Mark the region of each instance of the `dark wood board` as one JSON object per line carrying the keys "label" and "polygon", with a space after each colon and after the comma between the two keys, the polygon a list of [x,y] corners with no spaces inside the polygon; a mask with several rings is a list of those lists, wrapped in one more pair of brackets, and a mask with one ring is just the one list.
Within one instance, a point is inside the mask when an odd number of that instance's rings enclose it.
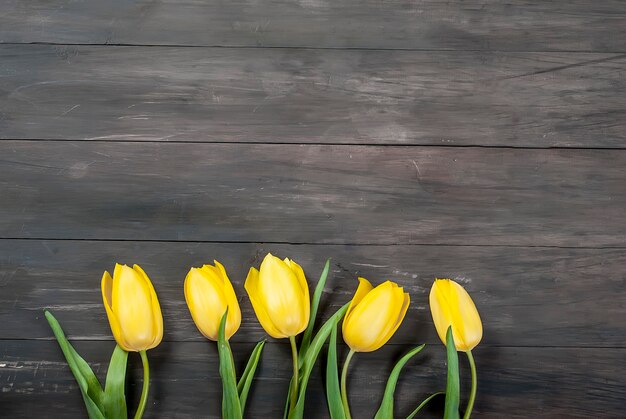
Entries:
{"label": "dark wood board", "polygon": [[[394,361],[416,344],[427,343],[426,350],[406,366],[398,387],[396,415],[403,418],[429,393],[445,386],[444,348],[434,330],[427,303],[433,277],[453,277],[471,293],[482,316],[485,334],[475,353],[480,377],[475,418],[622,418],[625,404],[626,319],[626,7],[623,1],[439,0],[109,0],[4,0],[0,8],[0,417],[85,417],[81,396],[42,313],[47,308],[53,311],[76,346],[103,380],[114,343],[101,302],[100,278],[116,262],[141,264],[152,278],[160,298],[165,322],[164,342],[150,353],[153,386],[146,418],[220,417],[221,392],[215,344],[204,340],[195,327],[184,302],[183,280],[188,268],[218,259],[226,265],[242,306],[243,326],[231,340],[240,372],[255,341],[267,337],[255,318],[243,286],[245,274],[269,252],[301,262],[313,287],[327,257],[333,257],[320,311],[323,320],[352,297],[359,275],[378,283],[390,278],[406,288],[413,300],[406,319],[388,346],[371,354],[359,354],[351,368],[350,395],[355,419],[372,417]],[[291,372],[288,342],[269,339],[249,404],[248,417],[280,418]],[[320,362],[308,392],[307,418],[328,418]],[[128,388],[131,412],[138,402],[141,380],[139,356],[131,354]],[[467,361],[461,355],[463,407],[469,391]],[[420,417],[442,417],[441,399]]]}
{"label": "dark wood board", "polygon": [[7,45],[0,46],[0,139],[122,140],[151,141],[394,144],[507,146],[514,147],[626,147],[625,103],[626,91],[626,54],[464,52],[218,48],[191,48]]}
{"label": "dark wood board", "polygon": [[0,238],[97,239],[376,244],[449,244],[601,247],[626,245],[626,151],[606,150],[552,150],[424,147],[143,143],[5,141],[0,143],[0,194],[4,201],[0,209]]}
{"label": "dark wood board", "polygon": [[356,289],[358,276],[366,277],[376,284],[388,279],[396,281],[410,293],[412,300],[407,317],[391,342],[408,345],[439,342],[432,323],[428,302],[428,295],[434,277],[450,277],[462,283],[472,295],[481,313],[485,330],[483,344],[499,346],[539,346],[626,347],[626,309],[621,298],[625,283],[623,268],[626,262],[624,249],[583,249],[447,246],[334,246],[205,243],[194,243],[1,240],[0,245],[0,337],[7,339],[45,339],[51,336],[42,312],[46,307],[56,315],[72,339],[87,340],[112,339],[102,304],[100,282],[104,270],[112,271],[115,262],[140,264],[152,278],[161,301],[165,323],[165,341],[204,341],[191,319],[183,297],[183,280],[189,268],[218,260],[226,266],[239,298],[243,316],[240,332],[232,338],[236,342],[254,342],[266,336],[255,317],[243,285],[249,266],[258,266],[267,252],[297,260],[305,269],[311,288],[316,284],[326,258],[332,257],[331,271],[323,297],[320,315],[325,319],[349,300]]}
{"label": "dark wood board", "polygon": [[619,0],[558,0],[554,1],[522,0],[505,1],[493,0],[448,1],[440,0],[417,1],[407,0],[262,0],[197,1],[189,0],[112,0],[105,2],[94,0],[79,1],[51,0],[4,0],[0,8],[0,42],[54,42],[58,43],[204,45],[352,48],[440,49],[469,50],[534,51],[626,51],[626,16],[623,2]]}
{"label": "dark wood board", "polygon": [[[621,349],[521,348],[479,346],[475,351],[479,380],[478,395],[473,418],[583,418],[587,417],[616,418],[622,410],[626,389],[620,366],[626,362],[626,351]],[[52,341],[0,341],[0,351],[3,357],[0,367],[1,395],[4,416],[17,418],[36,417],[77,418],[85,414],[79,391],[56,343]],[[145,418],[175,418],[220,417],[219,401],[221,393],[215,344],[207,341],[166,343],[149,352],[152,368],[151,398]],[[393,364],[408,348],[389,345],[374,353],[357,355],[352,362],[348,385],[354,418],[371,418],[380,402],[387,375]],[[290,374],[289,348],[287,344],[271,343],[266,345],[248,405],[247,417],[281,417]],[[444,345],[433,345],[427,347],[404,368],[396,395],[396,415],[403,418],[428,394],[442,388],[445,383]],[[307,396],[307,418],[328,418],[323,385],[323,374],[318,368],[312,375]],[[78,342],[75,347],[93,366],[99,377],[104,378],[113,343]],[[135,409],[141,384],[141,367],[137,354],[130,354],[129,405]],[[242,369],[252,345],[234,345],[237,367]],[[468,394],[466,359],[461,355],[463,389],[462,407]],[[441,417],[441,399],[419,417]],[[342,363],[345,352],[342,344],[340,355]]]}

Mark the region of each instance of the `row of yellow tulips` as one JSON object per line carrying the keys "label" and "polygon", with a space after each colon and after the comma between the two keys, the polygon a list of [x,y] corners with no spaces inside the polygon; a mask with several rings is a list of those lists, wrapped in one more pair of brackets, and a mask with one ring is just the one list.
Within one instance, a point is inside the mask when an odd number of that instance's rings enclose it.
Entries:
{"label": "row of yellow tulips", "polygon": [[[307,378],[321,348],[331,334],[331,346],[335,338],[337,324],[343,317],[342,336],[350,350],[343,367],[340,394],[328,394],[330,412],[333,418],[351,418],[346,388],[346,377],[349,363],[355,353],[375,351],[385,344],[401,325],[410,304],[410,296],[394,282],[386,281],[375,287],[366,279],[360,277],[358,287],[351,301],[334,315],[313,338],[312,330],[317,308],[328,270],[328,264],[311,303],[308,283],[301,265],[287,258],[282,260],[268,253],[258,269],[251,267],[244,285],[261,326],[273,338],[288,338],[292,348],[294,373],[288,397],[287,417],[302,417]],[[118,346],[112,357],[105,389],[89,387],[92,377],[84,367],[84,362],[67,341],[59,325],[50,313],[46,314],[76,378],[88,383],[81,390],[91,418],[126,418],[123,390],[127,352],[140,352],[144,366],[144,387],[135,418],[141,418],[146,405],[149,381],[149,370],[146,351],[157,346],[163,338],[163,321],[159,302],[152,283],[141,267],[116,264],[112,277],[107,271],[102,278],[102,297],[112,332]],[[185,298],[193,320],[201,333],[210,340],[217,341],[220,352],[220,372],[223,382],[223,417],[241,418],[247,395],[263,346],[263,341],[255,348],[241,380],[237,383],[228,340],[240,329],[241,312],[237,296],[223,265],[216,261],[213,265],[191,268],[184,281]],[[465,417],[469,417],[475,394],[475,370],[471,351],[482,339],[482,324],[474,303],[462,286],[451,280],[435,280],[430,293],[430,307],[436,329],[444,345],[453,342],[454,349],[468,353],[473,375],[472,393]],[[446,393],[446,406],[450,399],[451,409],[446,408],[446,417],[458,417],[458,400]],[[122,389],[113,387],[109,392],[109,374],[112,382],[122,381]],[[382,406],[377,417],[389,417],[393,410],[391,401],[391,412],[383,413]],[[299,350],[295,337],[305,331]],[[332,391],[333,383],[328,381],[328,392]],[[332,367],[329,362],[330,377],[326,380],[332,380]],[[328,354],[335,356],[334,346]],[[410,356],[420,351],[420,346]]]}
{"label": "row of yellow tulips", "polygon": [[[252,267],[249,272],[245,286],[258,319],[265,331],[274,338],[287,338],[300,334],[308,326],[310,310],[309,286],[301,266],[287,258],[282,260],[268,253],[258,270]],[[345,316],[342,328],[344,341],[354,352],[370,352],[378,349],[390,339],[403,321],[410,303],[410,296],[394,282],[387,281],[374,288],[366,278],[359,278],[359,285]],[[241,322],[241,313],[237,297],[224,267],[217,260],[215,266],[205,265],[200,268],[191,268],[184,282],[185,297],[193,319],[200,332],[209,339],[216,341],[220,319],[228,306],[229,311],[226,323],[226,336],[228,340],[238,329]],[[474,348],[482,339],[482,323],[473,301],[463,287],[451,280],[436,280],[430,292],[430,306],[437,332],[445,345],[447,328],[451,325],[457,349],[465,352]]]}

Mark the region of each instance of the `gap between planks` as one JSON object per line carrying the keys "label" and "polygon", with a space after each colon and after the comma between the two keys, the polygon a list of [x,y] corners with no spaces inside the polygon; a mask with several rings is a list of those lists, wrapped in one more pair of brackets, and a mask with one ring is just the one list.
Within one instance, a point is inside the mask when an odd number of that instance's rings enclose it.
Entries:
{"label": "gap between planks", "polygon": [[88,238],[53,238],[31,237],[0,237],[0,241],[65,241],[70,242],[74,241],[83,242],[125,242],[148,243],[175,243],[238,244],[280,245],[301,246],[330,246],[383,247],[406,246],[417,247],[421,246],[434,247],[459,247],[482,248],[539,248],[562,249],[574,249],[615,250],[626,249],[626,246],[567,246],[545,245],[504,245],[500,244],[492,245],[488,244],[434,243],[353,243],[331,242],[299,242],[277,241],[239,241],[235,240],[231,241],[219,240],[182,240],[148,239]]}
{"label": "gap between planks", "polygon": [[306,142],[302,143],[290,142],[270,142],[266,141],[262,142],[244,141],[220,141],[204,140],[194,141],[184,140],[170,141],[158,139],[142,140],[111,138],[62,139],[42,138],[30,138],[26,139],[22,138],[0,138],[0,145],[2,141],[23,142],[29,142],[90,143],[151,144],[205,144],[228,145],[266,145],[273,146],[277,145],[294,146],[317,146],[322,147],[326,146],[339,147],[387,147],[420,148],[481,149],[540,150],[589,150],[612,151],[626,151],[626,143],[621,147],[606,146],[608,147],[562,146],[526,146],[490,145],[468,144],[441,144],[437,143],[415,144],[399,143],[401,144],[385,143],[355,142],[354,143],[338,142]]}
{"label": "gap between planks", "polygon": [[[520,348],[537,349],[564,349],[573,350],[577,349],[608,350],[617,350],[626,349],[626,346],[616,345],[618,346],[606,345],[602,346],[578,345],[522,345],[492,344],[478,344],[482,348],[505,348],[516,349]],[[40,338],[0,338],[0,342],[28,342],[37,341],[46,342],[51,341],[56,342],[56,338],[53,336],[50,337]],[[440,342],[404,343],[398,343],[390,342],[383,345],[388,348],[411,347],[423,344],[427,346],[435,346],[444,345]],[[114,339],[99,339],[76,337],[70,335],[67,339],[71,342],[76,342],[87,343],[92,342],[96,343],[107,342],[113,343]],[[163,343],[176,343],[195,344],[202,345],[206,343],[211,343],[211,341],[196,339],[192,340],[168,339],[163,338]],[[289,346],[288,341],[282,340],[268,340],[271,338],[267,337],[265,339],[267,344],[276,345]],[[230,343],[236,345],[251,345],[257,342],[256,340],[245,340],[239,341],[235,340]]]}
{"label": "gap between planks", "polygon": [[78,46],[101,47],[127,47],[150,48],[193,48],[216,49],[220,48],[229,49],[279,49],[302,50],[376,51],[437,52],[464,52],[507,53],[569,53],[592,54],[602,53],[605,54],[625,54],[626,50],[604,50],[550,49],[540,50],[524,49],[516,50],[494,49],[483,49],[429,48],[401,48],[359,47],[320,47],[301,45],[296,46],[282,45],[239,45],[201,44],[197,45],[183,44],[151,44],[129,43],[64,43],[54,42],[34,41],[32,42],[0,42],[0,46],[38,45],[49,46]]}

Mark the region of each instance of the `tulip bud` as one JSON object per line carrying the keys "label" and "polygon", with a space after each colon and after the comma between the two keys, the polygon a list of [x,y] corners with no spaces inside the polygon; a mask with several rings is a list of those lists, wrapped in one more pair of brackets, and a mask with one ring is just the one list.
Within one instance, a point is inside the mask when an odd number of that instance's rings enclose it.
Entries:
{"label": "tulip bud", "polygon": [[228,308],[225,330],[226,339],[230,339],[241,325],[241,312],[235,292],[223,266],[218,262],[214,260],[215,266],[205,265],[200,268],[191,268],[185,280],[184,287],[185,298],[193,319],[200,332],[210,340],[217,341],[220,323],[221,319]]}
{"label": "tulip bud", "polygon": [[369,281],[363,278],[359,278],[359,286],[350,304],[342,325],[342,331],[344,340],[351,349],[356,352],[369,352],[377,350],[391,338],[402,322],[410,304],[410,298],[408,293],[404,293],[402,288],[393,282],[387,281],[374,288]]}
{"label": "tulip bud", "polygon": [[162,341],[163,331],[163,321],[159,302],[152,283],[140,266],[134,264],[132,268],[126,265],[116,264],[113,277],[105,270],[101,284],[103,300],[110,326],[114,337],[120,347],[126,351],[142,351],[156,347]]}
{"label": "tulip bud", "polygon": [[482,323],[478,312],[473,301],[465,289],[457,283],[449,279],[435,279],[429,297],[430,307],[433,320],[438,334],[445,346],[446,342],[446,334],[449,326],[451,326],[456,349],[465,352],[471,351],[482,339]]}
{"label": "tulip bud", "polygon": [[268,253],[261,264],[260,269],[251,268],[245,283],[245,288],[249,296],[257,317],[262,326],[269,335],[275,338],[283,338],[295,336],[305,330],[308,324],[310,315],[310,302],[308,285],[302,268],[295,262],[287,258],[282,260]]}

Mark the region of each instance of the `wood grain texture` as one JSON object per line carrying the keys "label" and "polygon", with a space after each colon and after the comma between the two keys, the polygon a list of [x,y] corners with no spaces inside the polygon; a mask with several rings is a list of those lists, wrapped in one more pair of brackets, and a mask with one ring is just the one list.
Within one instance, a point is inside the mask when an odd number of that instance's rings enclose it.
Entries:
{"label": "wood grain texture", "polygon": [[468,52],[346,51],[328,50],[126,47],[7,45],[0,47],[0,139],[128,140],[146,141],[320,143],[462,145],[529,147],[625,147],[626,54]]}
{"label": "wood grain texture", "polygon": [[[403,285],[413,299],[407,317],[389,345],[371,354],[360,354],[352,365],[350,398],[355,419],[372,417],[393,363],[414,345],[426,342],[428,348],[405,368],[398,390],[396,415],[404,418],[426,394],[444,388],[444,351],[432,325],[426,298],[434,277],[450,277],[462,283],[475,299],[484,324],[485,336],[475,352],[480,378],[475,418],[613,418],[624,417],[626,348],[626,251],[626,14],[623,1],[446,0],[178,0],[3,0],[0,7],[0,415],[13,418],[53,417],[74,418],[85,414],[79,391],[42,314],[50,308],[102,380],[113,344],[101,300],[99,278],[117,262],[142,264],[155,284],[165,316],[165,341],[150,353],[153,382],[146,418],[220,417],[221,392],[215,346],[202,338],[188,314],[181,285],[188,269],[216,259],[225,264],[239,296],[244,323],[232,342],[240,372],[254,342],[265,337],[242,286],[247,270],[269,252],[300,261],[313,285],[327,257],[334,257],[320,310],[324,319],[351,297],[359,275],[378,283],[389,278]],[[280,418],[290,375],[287,342],[269,339],[249,404],[248,417]],[[307,418],[327,418],[322,369],[315,370],[307,398]],[[141,381],[140,361],[131,355],[128,405],[137,406]],[[467,363],[461,358],[464,398],[469,393]],[[421,417],[442,417],[441,400]]]}
{"label": "wood grain texture", "polygon": [[526,245],[593,247],[626,245],[626,151],[604,150],[548,150],[464,148],[279,145],[4,141],[0,143],[2,179],[0,189],[4,202],[0,209],[0,238],[99,239],[276,242],[303,243]]}
{"label": "wood grain texture", "polygon": [[[474,416],[478,418],[582,418],[587,417],[610,418],[619,417],[626,394],[626,388],[620,368],[614,367],[626,363],[626,351],[618,349],[499,348],[480,346],[475,350],[480,381]],[[55,342],[1,341],[0,385],[2,389],[3,413],[13,418],[42,417],[74,418],[84,415],[84,408],[76,385]],[[151,401],[146,412],[146,418],[174,417],[178,418],[219,417],[220,386],[215,345],[208,342],[164,343],[149,353],[152,367]],[[349,383],[350,399],[354,417],[362,418],[371,417],[380,401],[386,378],[394,362],[409,348],[387,345],[377,352],[357,355],[352,363]],[[269,343],[264,351],[248,405],[247,417],[280,417],[290,375],[286,365],[290,357],[288,344]],[[445,383],[445,366],[443,345],[429,346],[404,368],[396,395],[396,415],[403,418],[429,393],[443,387]],[[109,357],[113,347],[113,343],[79,342],[75,345],[79,352],[88,359],[101,379],[105,376]],[[307,418],[328,418],[322,381],[324,376],[319,369],[313,372],[307,395]],[[128,386],[131,395],[128,406],[136,407],[141,383],[141,366],[135,354],[131,354]],[[252,345],[233,345],[239,370],[243,367]],[[462,407],[468,394],[467,360],[461,357],[463,392]],[[441,418],[441,399],[419,417]]]}
{"label": "wood grain texture", "polygon": [[206,45],[237,46],[273,46],[343,48],[375,48],[534,51],[626,51],[626,17],[621,0],[588,1],[584,0],[531,1],[527,0],[498,1],[492,0],[447,1],[375,0],[233,0],[229,1],[159,0],[113,0],[103,3],[96,0],[73,2],[62,0],[4,0],[0,8],[0,42],[55,42],[60,43]]}
{"label": "wood grain texture", "polygon": [[183,280],[189,268],[218,260],[225,265],[239,297],[243,315],[241,331],[232,339],[236,342],[254,342],[266,336],[255,317],[242,284],[251,265],[258,267],[266,252],[295,259],[303,266],[312,287],[316,283],[326,258],[332,257],[332,269],[322,301],[321,317],[326,318],[350,299],[356,289],[358,276],[364,276],[376,284],[388,279],[396,281],[410,293],[412,301],[407,317],[391,342],[399,344],[438,343],[428,307],[428,295],[434,277],[451,277],[462,283],[472,295],[480,311],[485,330],[483,344],[501,346],[531,346],[626,347],[626,308],[621,297],[625,284],[623,269],[626,259],[624,250],[449,246],[330,246],[204,243],[158,243],[67,241],[1,240],[0,246],[0,337],[7,339],[44,339],[52,336],[42,313],[47,307],[54,313],[72,339],[87,340],[112,339],[102,304],[99,281],[104,270],[112,271],[115,262],[140,264],[152,278],[161,301],[165,322],[164,340],[169,341],[203,341],[188,312],[183,295]]}

